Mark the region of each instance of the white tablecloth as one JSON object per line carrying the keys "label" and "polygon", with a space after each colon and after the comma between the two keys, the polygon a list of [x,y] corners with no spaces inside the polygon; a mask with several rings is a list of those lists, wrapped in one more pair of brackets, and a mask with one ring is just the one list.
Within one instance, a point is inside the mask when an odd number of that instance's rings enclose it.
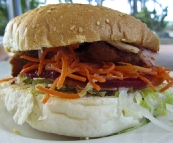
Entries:
{"label": "white tablecloth", "polygon": [[0,61],[0,78],[10,76],[11,74],[11,67],[9,63],[9,61]]}

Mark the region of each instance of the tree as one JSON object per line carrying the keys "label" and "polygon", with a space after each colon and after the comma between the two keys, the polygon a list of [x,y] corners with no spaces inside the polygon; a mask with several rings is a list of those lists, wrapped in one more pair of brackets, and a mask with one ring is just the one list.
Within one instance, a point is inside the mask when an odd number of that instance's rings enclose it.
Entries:
{"label": "tree", "polygon": [[65,0],[65,2],[68,2],[73,3],[73,0]]}
{"label": "tree", "polygon": [[5,27],[8,21],[8,16],[7,7],[6,0],[0,0],[0,35],[3,35]]}
{"label": "tree", "polygon": [[168,7],[166,7],[162,9],[162,14],[158,14],[155,8],[153,11],[150,11],[146,8],[145,8],[139,12],[136,16],[136,18],[140,19],[143,22],[152,30],[156,32],[159,32],[165,29],[168,23],[169,22],[165,21],[165,17],[167,16]]}
{"label": "tree", "polygon": [[142,3],[141,4],[141,10],[145,9],[146,7],[146,3],[150,1],[152,1],[156,4],[157,4],[161,7],[163,6],[156,0],[128,0],[128,2],[130,6],[131,11],[131,15],[135,16],[138,12],[137,5],[138,2]]}
{"label": "tree", "polygon": [[86,0],[90,3],[88,4],[91,4],[92,0]]}
{"label": "tree", "polygon": [[37,8],[40,4],[46,4],[47,0],[45,0],[42,2],[39,0],[21,0],[21,4],[22,10],[23,13],[31,9]]}
{"label": "tree", "polygon": [[104,0],[95,0],[95,1],[97,4],[98,5],[102,6],[102,4]]}
{"label": "tree", "polygon": [[[97,4],[98,5],[102,6],[103,2],[104,1],[106,0],[95,0],[95,1]],[[93,0],[87,0],[90,5],[92,1]]]}
{"label": "tree", "polygon": [[130,7],[131,11],[130,14],[134,16],[136,15],[138,11],[137,10],[137,0],[128,0],[129,5],[130,3]]}
{"label": "tree", "polygon": [[[7,0],[0,0],[0,35],[3,35],[4,34],[4,30],[8,21],[8,17],[7,4]],[[43,2],[42,2],[39,0],[21,0],[21,4],[22,10],[23,13],[29,10],[29,9],[33,9],[37,7],[41,4],[45,4],[46,2],[46,0]]]}
{"label": "tree", "polygon": [[146,0],[141,0],[141,10],[143,10],[145,8],[147,7],[145,6]]}
{"label": "tree", "polygon": [[[128,1],[130,5],[131,11],[131,15],[132,15],[139,19],[143,22],[152,30],[157,32],[161,31],[166,28],[167,24],[169,23],[165,21],[165,17],[167,16],[168,8],[169,7],[162,8],[162,5],[156,0],[128,0]],[[149,11],[146,6],[146,2],[149,2],[147,1],[152,1],[156,4],[159,5],[162,10],[162,14],[158,14],[155,8],[153,11]],[[137,2],[140,2],[141,4],[141,11],[138,12],[137,9]]]}

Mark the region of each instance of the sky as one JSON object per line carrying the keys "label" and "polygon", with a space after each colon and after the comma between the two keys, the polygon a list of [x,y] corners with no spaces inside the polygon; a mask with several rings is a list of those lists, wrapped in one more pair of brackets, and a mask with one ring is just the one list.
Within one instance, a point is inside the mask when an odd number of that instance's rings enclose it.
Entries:
{"label": "sky", "polygon": [[[155,4],[151,1],[153,0],[148,0],[150,1],[146,3],[147,8],[152,11],[155,7],[157,11],[160,15],[162,11],[162,9],[163,8],[167,6],[168,6],[168,14],[166,18],[164,19],[167,21],[173,21],[173,6],[172,2],[169,1],[171,0],[156,0],[161,4],[162,4],[162,8],[158,5],[159,4]],[[130,12],[130,7],[127,1],[129,0],[106,0],[103,2],[103,6],[104,6],[114,9],[118,10],[122,12],[127,13],[129,14]],[[87,0],[73,0],[74,3],[82,3],[86,4],[88,3]],[[57,1],[53,0],[47,0],[47,4],[50,4],[57,3],[58,0]],[[91,0],[93,1],[92,4],[95,5],[96,5],[95,0]],[[64,0],[62,0],[63,3]]]}

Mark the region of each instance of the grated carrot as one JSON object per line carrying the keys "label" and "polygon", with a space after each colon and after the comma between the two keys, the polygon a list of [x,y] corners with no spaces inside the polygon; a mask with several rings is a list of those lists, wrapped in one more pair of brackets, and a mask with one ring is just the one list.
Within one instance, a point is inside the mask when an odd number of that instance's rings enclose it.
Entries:
{"label": "grated carrot", "polygon": [[76,54],[74,53],[74,49],[79,47],[79,44],[72,44],[74,45],[70,45],[68,46],[73,57],[76,58]]}
{"label": "grated carrot", "polygon": [[55,72],[61,73],[61,69],[56,67],[52,64],[47,64],[45,67],[45,69],[49,71],[50,70],[57,71]]}
{"label": "grated carrot", "polygon": [[23,66],[23,69],[27,68],[33,65],[35,65],[35,63],[34,62],[30,62],[26,64]]}
{"label": "grated carrot", "polygon": [[26,59],[26,60],[34,62],[40,62],[40,60],[36,58],[30,57],[25,55],[21,55],[23,56],[20,56],[20,58]]}
{"label": "grated carrot", "polygon": [[[165,69],[165,68],[161,66],[149,67],[142,67],[134,65],[127,63],[120,63],[121,65],[120,66],[116,66],[115,64],[111,62],[93,61],[88,62],[86,59],[74,53],[74,48],[78,47],[80,45],[76,44],[78,45],[71,45],[66,48],[49,48],[45,49],[40,59],[34,58],[27,56],[22,56],[20,57],[26,59],[30,62],[24,66],[21,72],[21,74],[23,74],[29,71],[34,69],[38,69],[38,74],[41,74],[44,67],[47,70],[53,70],[60,73],[60,76],[55,80],[50,88],[50,89],[38,86],[42,91],[46,93],[42,103],[46,103],[50,96],[50,94],[64,98],[68,98],[79,97],[79,95],[77,94],[66,94],[61,92],[57,92],[53,90],[56,88],[60,89],[63,85],[65,82],[66,77],[68,77],[75,80],[84,82],[88,81],[96,90],[100,90],[101,89],[97,82],[106,82],[107,77],[108,78],[113,78],[122,80],[128,78],[138,78],[147,83],[150,88],[154,91],[156,91],[156,90],[152,82],[151,82],[143,75],[149,75],[155,78],[166,80],[168,84],[160,90],[163,91],[167,89],[172,86],[173,86],[173,78],[169,76],[170,70],[171,69]],[[48,53],[49,52],[56,52],[53,57],[49,60],[45,58]]]}
{"label": "grated carrot", "polygon": [[5,78],[0,80],[0,83],[9,81],[15,78],[11,77],[9,78]]}
{"label": "grated carrot", "polygon": [[164,85],[166,86],[161,89],[160,88],[160,92],[163,92],[171,87],[173,87],[173,81],[171,81],[166,84],[168,85]]}
{"label": "grated carrot", "polygon": [[33,65],[24,69],[21,69],[23,70],[19,73],[22,74],[27,73],[29,71],[36,69],[38,69],[39,65],[38,63],[37,65]]}
{"label": "grated carrot", "polygon": [[57,83],[57,88],[61,89],[60,88],[62,87],[64,82],[67,75],[67,57],[62,57],[62,69],[60,77],[58,82]]}
{"label": "grated carrot", "polygon": [[48,93],[46,93],[42,101],[43,105],[44,104],[49,100],[50,96],[50,94]]}
{"label": "grated carrot", "polygon": [[104,68],[105,66],[102,68],[104,69],[100,69],[95,73],[102,74],[108,74],[109,73],[115,69],[115,64],[110,62],[109,63],[108,62],[106,66],[108,66],[108,68]]}
{"label": "grated carrot", "polygon": [[46,53],[53,51],[57,51],[57,48],[53,48],[55,47],[51,48],[47,48],[43,53],[40,60],[38,71],[38,75],[40,75],[42,71],[43,67],[44,60],[46,55],[48,54]]}
{"label": "grated carrot", "polygon": [[79,62],[79,57],[75,57],[77,58],[71,63],[70,68],[75,68]]}
{"label": "grated carrot", "polygon": [[80,76],[70,73],[71,74],[67,74],[67,76],[73,79],[84,82],[86,81],[86,78],[81,76]]}
{"label": "grated carrot", "polygon": [[[47,92],[42,101],[43,105],[44,104],[47,102],[50,97],[50,94],[48,93]],[[56,87],[56,85],[59,79],[59,78],[60,77],[56,78],[50,88],[50,90],[54,90]]]}
{"label": "grated carrot", "polygon": [[168,82],[168,84],[161,89],[160,88],[160,92],[162,92],[166,90],[172,86],[173,86],[173,80],[172,82]]}
{"label": "grated carrot", "polygon": [[89,81],[93,87],[99,91],[101,89],[100,86],[93,82],[93,81],[89,73],[89,70],[84,66],[80,66],[85,70],[86,74],[86,75]]}
{"label": "grated carrot", "polygon": [[105,82],[107,80],[105,78],[98,76],[90,75],[91,78],[98,81],[99,82]]}
{"label": "grated carrot", "polygon": [[41,86],[42,85],[37,85],[36,88],[44,92],[45,93],[51,94],[52,95],[57,96],[61,98],[74,99],[80,98],[81,97],[77,94],[74,94],[70,93],[72,94],[68,93],[58,92],[54,90],[51,90]]}
{"label": "grated carrot", "polygon": [[145,82],[148,83],[148,84],[153,91],[156,92],[156,89],[155,88],[149,80],[143,76],[139,75],[138,77]]}
{"label": "grated carrot", "polygon": [[160,92],[162,92],[173,86],[173,77],[172,77],[169,75],[171,71],[170,69],[162,67],[163,66],[156,66],[158,67],[154,67],[153,70],[153,71],[157,72],[157,75],[152,75],[156,78],[158,78],[166,80],[167,84],[166,86],[161,89],[160,88]]}
{"label": "grated carrot", "polygon": [[141,67],[129,64],[127,64],[123,66],[116,66],[115,69],[116,70],[118,71],[130,73],[135,72],[139,72],[152,75],[156,75],[157,73],[151,70],[153,69],[149,68]]}
{"label": "grated carrot", "polygon": [[[106,80],[106,79],[100,76],[90,75],[91,78],[98,81],[99,82],[105,82]],[[81,73],[83,72],[79,73],[80,75],[85,76],[87,77],[86,73]]]}
{"label": "grated carrot", "polygon": [[[35,58],[24,55],[23,54],[20,58],[26,59],[26,60],[34,62],[40,62],[40,59]],[[43,62],[46,63],[55,63],[57,61],[46,59],[44,59]]]}

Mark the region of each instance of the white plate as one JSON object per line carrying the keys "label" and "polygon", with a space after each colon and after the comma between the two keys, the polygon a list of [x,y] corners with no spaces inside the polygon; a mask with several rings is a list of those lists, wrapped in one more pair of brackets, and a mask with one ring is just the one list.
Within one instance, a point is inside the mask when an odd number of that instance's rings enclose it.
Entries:
{"label": "white plate", "polygon": [[[48,133],[41,132],[30,127],[28,124],[18,125],[13,121],[12,116],[12,115],[8,113],[1,99],[0,101],[0,143],[52,143],[65,143],[74,142],[83,143],[87,142],[92,143],[106,143],[110,142],[117,143],[172,143],[173,141],[173,134],[172,132],[168,132],[151,123],[148,124],[135,130],[125,133],[110,136],[102,138],[93,139],[89,139],[88,141],[84,140],[80,140],[80,138],[66,137]],[[3,74],[5,78],[6,76],[10,71],[9,65],[4,63],[0,63],[0,65],[3,64],[5,68],[1,71],[4,73],[0,72],[0,75],[1,79]],[[169,120],[173,120],[173,115],[169,115],[171,116],[162,117],[159,119],[165,122],[169,122]],[[14,134],[12,130],[16,129],[20,132],[19,133],[18,135]]]}

